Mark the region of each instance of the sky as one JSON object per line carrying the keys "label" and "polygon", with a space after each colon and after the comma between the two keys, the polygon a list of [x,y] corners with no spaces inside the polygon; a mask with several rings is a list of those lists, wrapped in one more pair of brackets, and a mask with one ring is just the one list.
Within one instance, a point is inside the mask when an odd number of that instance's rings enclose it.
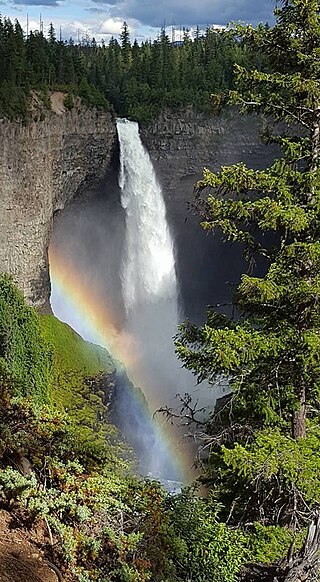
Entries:
{"label": "sky", "polygon": [[187,27],[193,30],[198,24],[202,29],[209,25],[225,25],[231,21],[239,21],[256,24],[262,21],[271,23],[275,0],[0,0],[0,13],[13,19],[17,18],[25,29],[28,13],[29,29],[38,29],[41,16],[45,33],[49,24],[52,21],[59,35],[61,29],[62,38],[67,39],[71,36],[76,40],[85,36],[94,37],[98,42],[103,39],[107,42],[111,36],[118,37],[124,20],[128,23],[132,39],[142,40],[156,37],[160,27],[165,26],[171,32],[171,27],[175,24],[175,39],[179,36],[180,28]]}

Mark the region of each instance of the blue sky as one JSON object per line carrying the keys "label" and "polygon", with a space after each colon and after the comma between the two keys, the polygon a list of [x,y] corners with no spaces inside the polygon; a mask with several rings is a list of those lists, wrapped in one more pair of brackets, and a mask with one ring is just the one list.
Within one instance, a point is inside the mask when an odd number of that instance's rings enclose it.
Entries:
{"label": "blue sky", "polygon": [[26,16],[28,12],[30,29],[39,29],[40,13],[46,30],[48,25],[52,20],[58,32],[61,28],[63,38],[89,35],[99,41],[104,38],[107,42],[111,35],[118,36],[124,19],[128,22],[132,37],[140,39],[144,38],[155,37],[160,27],[164,24],[169,28],[174,23],[178,34],[180,27],[186,26],[192,29],[197,25],[203,28],[208,24],[224,25],[228,22],[238,20],[255,24],[260,21],[271,22],[274,5],[274,0],[97,0],[0,0],[2,14],[19,20],[24,27],[26,26]]}

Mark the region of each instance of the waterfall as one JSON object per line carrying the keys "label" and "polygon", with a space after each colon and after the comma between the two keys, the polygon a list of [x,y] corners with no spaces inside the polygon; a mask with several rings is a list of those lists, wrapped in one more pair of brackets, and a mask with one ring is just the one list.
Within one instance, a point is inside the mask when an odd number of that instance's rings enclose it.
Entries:
{"label": "waterfall", "polygon": [[118,120],[117,125],[120,147],[120,171],[119,182],[121,190],[121,203],[125,211],[126,221],[126,236],[122,270],[122,290],[126,314],[125,329],[134,340],[138,356],[135,369],[129,371],[133,380],[144,387],[149,401],[156,406],[168,403],[168,399],[180,391],[188,391],[185,382],[187,375],[190,383],[190,375],[181,369],[174,352],[173,337],[177,332],[177,326],[179,322],[178,289],[175,267],[174,247],[166,216],[166,210],[161,188],[157,180],[150,157],[140,140],[138,124],[127,120]]}
{"label": "waterfall", "polygon": [[[171,487],[168,480],[181,482],[188,478],[193,452],[179,441],[180,433],[168,423],[155,422],[153,412],[160,406],[174,404],[170,401],[177,393],[192,392],[194,381],[193,377],[181,367],[175,355],[173,340],[179,322],[178,289],[175,267],[174,246],[167,220],[164,199],[149,156],[141,142],[137,123],[119,119],[117,124],[120,147],[120,163],[119,181],[124,219],[121,215],[121,226],[115,237],[115,229],[110,230],[110,247],[116,253],[115,246],[121,244],[117,258],[122,253],[121,265],[117,265],[121,272],[114,278],[119,282],[118,297],[124,316],[113,324],[112,300],[103,289],[105,272],[100,279],[92,280],[87,275],[90,271],[89,261],[85,262],[85,270],[81,262],[70,265],[66,259],[69,255],[69,249],[62,244],[59,237],[60,253],[51,251],[50,262],[52,289],[51,303],[55,314],[70,325],[87,340],[103,346],[112,354],[117,368],[115,394],[112,410],[112,418],[133,447],[140,461],[139,468],[142,473],[166,479],[166,486]],[[75,219],[74,231],[68,232],[74,247],[81,257],[81,248],[87,244]],[[98,264],[103,268],[101,257],[105,257],[108,249],[102,246],[97,236],[97,244],[93,248]],[[110,215],[105,222],[102,217],[99,228],[110,229]]]}
{"label": "waterfall", "polygon": [[[121,151],[119,184],[122,192],[121,202],[126,214],[126,254],[123,269],[123,292],[126,310],[130,312],[139,305],[156,302],[160,299],[171,299],[172,308],[176,310],[177,304],[177,285],[173,247],[173,243],[167,223],[165,206],[160,186],[157,181],[150,158],[141,142],[137,123],[122,120],[117,123]],[[175,323],[177,322],[177,313],[175,313]]]}

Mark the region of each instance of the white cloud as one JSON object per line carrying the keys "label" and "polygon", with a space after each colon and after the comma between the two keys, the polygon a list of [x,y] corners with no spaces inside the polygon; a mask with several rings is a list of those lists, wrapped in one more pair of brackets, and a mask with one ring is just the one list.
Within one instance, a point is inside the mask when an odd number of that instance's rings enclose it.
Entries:
{"label": "white cloud", "polygon": [[116,35],[120,34],[123,23],[123,20],[119,18],[113,18],[109,17],[100,24],[99,34],[107,34],[116,36]]}
{"label": "white cloud", "polygon": [[95,38],[98,43],[103,39],[108,42],[111,36],[118,37],[125,19],[129,26],[131,39],[138,38],[140,41],[147,38],[155,38],[159,32],[159,27],[165,24],[169,35],[171,34],[171,24],[175,24],[175,37],[177,41],[180,36],[180,24],[182,29],[184,25],[193,28],[198,24],[203,26],[207,24],[220,23],[224,24],[228,21],[240,19],[251,21],[266,20],[271,15],[275,0],[197,0],[163,0],[159,1],[147,0],[67,0],[46,0],[47,6],[31,5],[41,0],[25,0],[29,5],[25,7],[25,12],[22,16],[23,0],[18,0],[22,3],[17,6],[12,4],[8,5],[7,15],[13,18],[18,17],[26,32],[26,22],[25,13],[29,11],[29,30],[39,30],[39,15],[41,11],[44,24],[44,30],[46,34],[50,21],[54,24],[58,38],[61,30],[62,38],[67,39],[71,36],[75,39],[84,37]]}

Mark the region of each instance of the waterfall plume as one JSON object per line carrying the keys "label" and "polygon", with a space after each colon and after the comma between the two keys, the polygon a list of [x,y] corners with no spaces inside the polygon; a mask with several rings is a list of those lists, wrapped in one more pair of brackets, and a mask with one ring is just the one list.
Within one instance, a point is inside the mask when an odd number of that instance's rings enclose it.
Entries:
{"label": "waterfall plume", "polygon": [[166,210],[161,188],[157,180],[150,157],[140,139],[138,124],[127,120],[118,120],[117,125],[120,147],[120,169],[119,182],[121,190],[121,202],[125,211],[126,235],[122,268],[122,289],[126,315],[125,330],[134,340],[139,357],[133,370],[130,370],[131,378],[137,383],[147,387],[148,400],[156,406],[168,403],[168,399],[181,391],[185,392],[190,386],[191,375],[181,368],[174,352],[173,336],[177,333],[177,328],[179,321],[178,288],[175,268],[174,246],[166,216]]}

